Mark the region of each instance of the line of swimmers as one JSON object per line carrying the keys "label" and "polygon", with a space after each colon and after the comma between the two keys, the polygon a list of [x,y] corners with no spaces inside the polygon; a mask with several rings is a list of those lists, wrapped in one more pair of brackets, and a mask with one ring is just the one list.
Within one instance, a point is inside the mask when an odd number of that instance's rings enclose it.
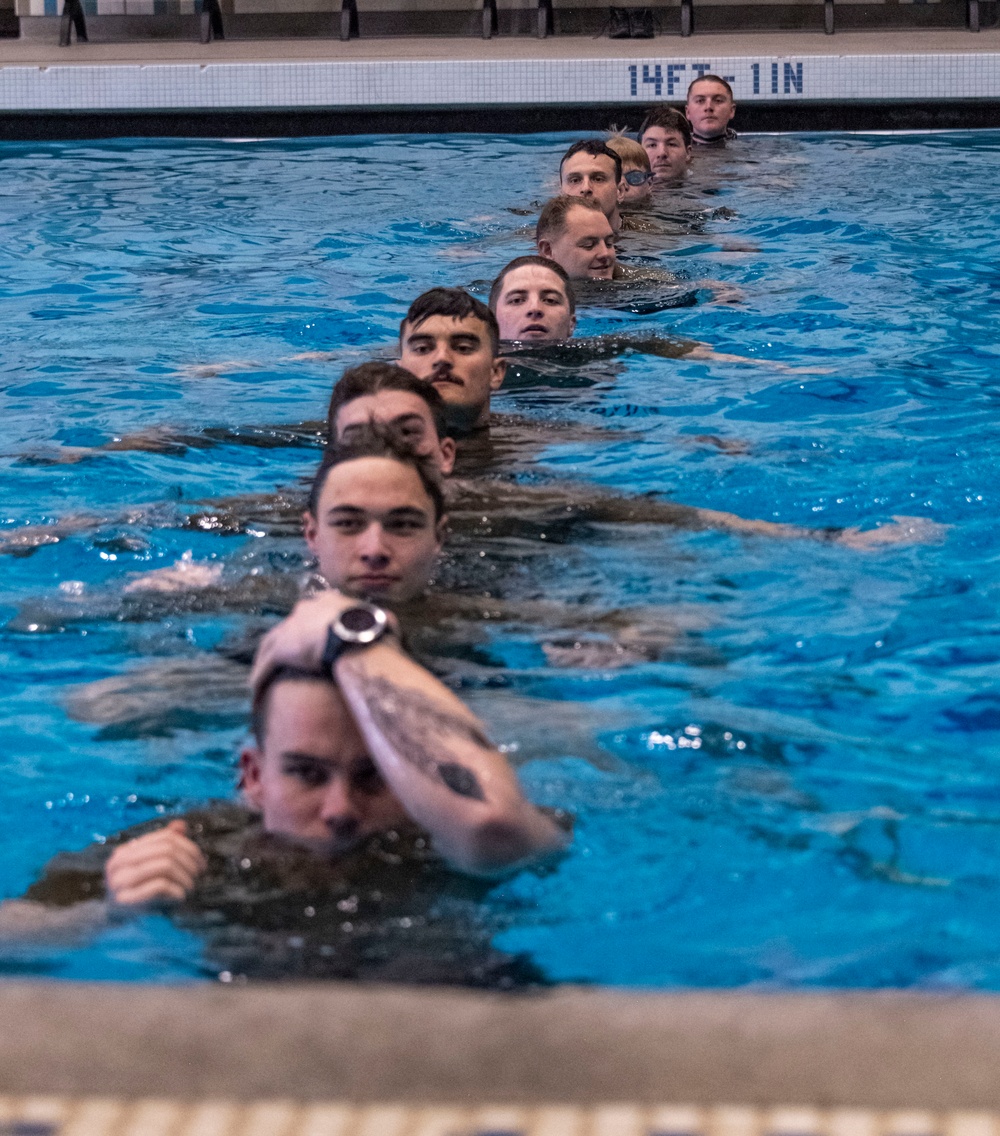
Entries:
{"label": "line of swimmers", "polygon": [[[311,487],[304,532],[324,587],[296,602],[291,614],[266,636],[256,654],[252,675],[254,737],[240,754],[244,809],[224,824],[179,817],[152,831],[127,831],[90,850],[89,874],[60,857],[23,899],[0,906],[0,930],[6,935],[51,927],[51,909],[84,911],[95,926],[115,909],[199,902],[199,886],[214,861],[240,864],[241,880],[251,877],[262,836],[289,842],[324,865],[354,856],[390,833],[422,834],[442,859],[462,872],[486,874],[510,870],[559,852],[568,842],[566,824],[527,801],[504,754],[488,741],[483,726],[450,690],[408,654],[394,610],[421,598],[441,549],[446,516],[441,480],[455,465],[455,435],[466,439],[489,426],[491,393],[503,379],[497,323],[488,308],[457,289],[435,289],[414,301],[401,328],[400,363],[374,362],[348,370],[333,390],[329,410],[329,447]],[[824,540],[848,535],[826,531]]]}
{"label": "line of swimmers", "polygon": [[[487,738],[483,726],[452,692],[409,655],[393,608],[417,599],[425,588],[444,539],[445,508],[440,479],[454,468],[456,438],[467,438],[489,426],[491,396],[505,378],[499,340],[543,341],[570,338],[576,322],[570,273],[554,258],[542,255],[515,260],[496,278],[488,308],[456,289],[432,289],[412,305],[401,328],[400,366],[380,361],[352,369],[337,383],[330,402],[328,450],[313,483],[305,518],[305,539],[316,560],[323,588],[299,600],[291,613],[266,636],[257,652],[252,673],[253,737],[240,755],[246,831],[284,839],[329,863],[388,833],[413,829],[425,834],[441,857],[461,872],[490,874],[510,870],[561,851],[567,844],[566,825],[527,801],[506,758]],[[96,877],[76,899],[129,907],[188,901],[216,853],[209,831],[178,818],[151,832],[121,834],[106,843]],[[0,906],[0,930],[31,927],[52,888],[53,867],[23,899]]]}
{"label": "line of swimmers", "polygon": [[535,229],[536,248],[541,255],[559,264],[571,279],[612,280],[628,275],[617,261],[615,243],[622,230],[649,228],[634,212],[650,202],[655,186],[677,186],[683,183],[692,161],[695,146],[719,146],[736,136],[729,125],[736,111],[730,83],[717,75],[704,75],[690,85],[685,113],[663,104],[650,109],[639,128],[637,141],[620,132],[606,141],[591,139],[572,144],[561,158],[559,169],[559,196],[544,204]]}

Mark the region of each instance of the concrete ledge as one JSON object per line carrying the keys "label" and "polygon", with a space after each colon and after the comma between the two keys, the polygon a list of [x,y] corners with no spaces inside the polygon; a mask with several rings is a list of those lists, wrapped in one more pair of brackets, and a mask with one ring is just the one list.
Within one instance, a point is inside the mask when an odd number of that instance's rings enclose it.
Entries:
{"label": "concrete ledge", "polygon": [[796,1104],[835,1107],[974,1109],[1000,1107],[1000,998],[898,994],[769,995],[740,993],[639,994],[571,989],[536,995],[502,996],[453,991],[346,986],[150,988],[146,987],[12,983],[0,987],[0,1094],[138,1097],[384,1101],[454,1103],[476,1100],[500,1103],[598,1102]]}

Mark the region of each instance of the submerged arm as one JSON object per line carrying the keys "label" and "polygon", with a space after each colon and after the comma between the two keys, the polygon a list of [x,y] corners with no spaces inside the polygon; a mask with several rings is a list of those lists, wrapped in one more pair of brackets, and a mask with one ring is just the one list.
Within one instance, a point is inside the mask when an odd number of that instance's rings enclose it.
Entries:
{"label": "submerged arm", "polygon": [[[622,496],[574,485],[533,487],[517,485],[508,491],[504,503],[509,509],[516,496],[522,519],[531,508],[546,509],[563,520],[576,519],[598,523],[663,524],[692,530],[711,529],[738,534],[834,543],[858,549],[869,549],[896,544],[933,542],[942,538],[948,527],[925,518],[894,515],[891,520],[873,529],[862,530],[856,526],[821,528],[743,517],[731,512],[686,505],[650,496]],[[490,505],[483,494],[478,499],[470,492],[467,497],[488,514]],[[459,510],[453,508],[452,517],[461,517]]]}
{"label": "submerged arm", "polygon": [[108,921],[108,905],[102,900],[83,900],[69,907],[53,906],[27,898],[0,901],[0,944],[74,943],[105,926]]}

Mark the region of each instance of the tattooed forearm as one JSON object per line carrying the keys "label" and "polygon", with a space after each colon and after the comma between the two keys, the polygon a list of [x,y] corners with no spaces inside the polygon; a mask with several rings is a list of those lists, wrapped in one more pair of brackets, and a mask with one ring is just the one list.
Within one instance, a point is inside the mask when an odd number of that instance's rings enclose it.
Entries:
{"label": "tattooed forearm", "polygon": [[433,754],[448,751],[448,740],[456,738],[483,748],[494,748],[477,724],[443,710],[414,690],[398,687],[383,677],[374,677],[364,681],[360,692],[374,725],[402,758],[425,775],[439,782],[457,795],[485,802],[485,794],[475,772],[455,761],[439,761]]}

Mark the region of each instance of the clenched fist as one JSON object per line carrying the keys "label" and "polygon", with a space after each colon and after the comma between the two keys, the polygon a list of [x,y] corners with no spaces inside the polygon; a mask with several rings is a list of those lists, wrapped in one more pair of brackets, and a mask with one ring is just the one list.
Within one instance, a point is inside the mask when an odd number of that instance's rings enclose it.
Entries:
{"label": "clenched fist", "polygon": [[114,902],[126,906],[138,905],[158,899],[183,900],[207,866],[204,856],[196,844],[187,837],[185,821],[177,819],[170,822],[163,828],[130,841],[116,848],[107,862],[105,876],[108,895]]}

